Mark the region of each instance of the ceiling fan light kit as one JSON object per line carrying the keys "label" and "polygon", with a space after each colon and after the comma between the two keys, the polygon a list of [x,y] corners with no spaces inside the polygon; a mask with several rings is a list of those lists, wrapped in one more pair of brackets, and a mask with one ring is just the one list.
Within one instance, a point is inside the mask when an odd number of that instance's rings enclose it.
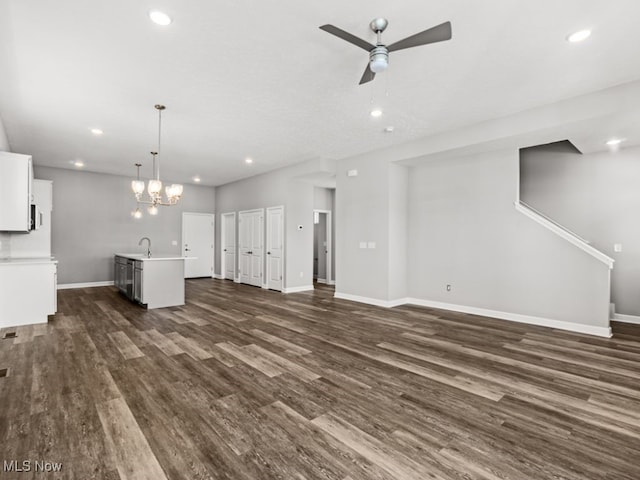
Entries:
{"label": "ceiling fan light kit", "polygon": [[147,187],[148,199],[143,198],[145,183],[140,178],[139,170],[142,165],[136,162],[137,172],[137,178],[130,183],[137,202],[137,208],[132,212],[132,216],[137,219],[142,218],[142,213],[139,207],[140,204],[149,204],[148,211],[150,215],[157,215],[159,210],[157,206],[171,206],[178,203],[183,193],[183,186],[180,184],[172,184],[165,187],[165,193],[167,200],[163,202],[162,195],[162,183],[160,179],[160,172],[159,159],[156,163],[156,157],[160,151],[161,141],[161,126],[162,112],[167,107],[158,104],[153,107],[157,110],[159,115],[158,128],[158,152],[154,151],[150,152],[153,157],[153,178],[148,183]]}
{"label": "ceiling fan light kit", "polygon": [[372,81],[377,73],[381,73],[387,69],[389,64],[389,53],[395,51],[418,46],[449,40],[452,38],[451,22],[446,22],[411,36],[387,46],[383,44],[381,38],[382,34],[388,25],[387,19],[381,18],[376,18],[370,22],[369,27],[377,36],[377,43],[374,45],[339,28],[329,24],[321,26],[319,28],[369,52],[369,61],[359,83],[362,84]]}

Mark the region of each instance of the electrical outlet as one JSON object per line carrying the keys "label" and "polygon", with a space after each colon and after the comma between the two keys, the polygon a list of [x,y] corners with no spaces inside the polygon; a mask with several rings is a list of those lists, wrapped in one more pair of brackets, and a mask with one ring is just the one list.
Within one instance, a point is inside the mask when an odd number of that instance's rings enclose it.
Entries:
{"label": "electrical outlet", "polygon": [[446,286],[446,291],[450,292],[451,290],[451,286],[452,285],[448,284]]}
{"label": "electrical outlet", "polygon": [[622,252],[622,244],[618,243],[617,243],[615,244],[614,245],[614,252],[618,253]]}
{"label": "electrical outlet", "polygon": [[304,277],[304,273],[302,270],[300,273],[300,278],[303,278]]}
{"label": "electrical outlet", "polygon": [[178,244],[177,240],[172,240],[171,245],[173,246],[177,246]]}

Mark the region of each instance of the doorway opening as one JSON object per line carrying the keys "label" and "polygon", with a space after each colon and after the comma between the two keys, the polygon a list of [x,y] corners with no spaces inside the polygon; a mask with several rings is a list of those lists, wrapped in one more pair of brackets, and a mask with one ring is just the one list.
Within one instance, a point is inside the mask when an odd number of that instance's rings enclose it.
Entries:
{"label": "doorway opening", "polygon": [[314,280],[318,283],[333,284],[332,267],[332,241],[331,243],[332,234],[331,229],[332,221],[331,217],[332,213],[330,210],[320,210],[316,209],[314,212],[314,246],[313,250],[314,260],[313,272]]}

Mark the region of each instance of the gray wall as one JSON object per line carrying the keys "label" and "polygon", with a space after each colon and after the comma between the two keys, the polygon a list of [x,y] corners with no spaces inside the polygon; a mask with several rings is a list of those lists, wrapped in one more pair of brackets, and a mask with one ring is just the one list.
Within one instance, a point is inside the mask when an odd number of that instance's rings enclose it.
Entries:
{"label": "gray wall", "polygon": [[399,165],[389,164],[389,191],[388,228],[389,247],[388,288],[388,298],[392,300],[401,299],[407,297],[408,289],[407,279],[408,258],[407,254],[408,246],[408,214],[409,168]]}
{"label": "gray wall", "polygon": [[0,151],[10,151],[10,148],[4,125],[1,116],[0,118]]}
{"label": "gray wall", "polygon": [[[389,164],[384,156],[363,155],[338,162],[336,176],[337,185],[336,193],[336,293],[352,295],[385,301],[389,300],[388,282],[389,266]],[[360,242],[375,242],[376,249],[360,249]],[[353,169],[359,171],[357,176],[347,177],[347,172]]]}
{"label": "gray wall", "polygon": [[[518,152],[513,150],[429,163],[412,169],[409,181],[409,261],[408,266],[409,296],[414,298],[603,327],[608,326],[609,270],[605,265],[515,210],[514,202],[517,197],[518,177]],[[446,284],[452,285],[452,291],[446,292]]]}
{"label": "gray wall", "polygon": [[[612,276],[611,300],[615,305],[617,313],[640,316],[640,148],[622,149],[618,151],[582,155],[565,142],[521,150],[521,199],[559,223],[591,242],[593,246],[615,260]],[[617,243],[622,244],[622,253],[614,252],[613,246]]]}
{"label": "gray wall", "polygon": [[[178,205],[171,207],[161,207],[159,215],[153,218],[145,212],[143,219],[134,220],[130,214],[135,207],[135,200],[130,187],[131,177],[118,176],[63,169],[35,166],[35,177],[53,181],[52,253],[58,260],[58,284],[113,281],[113,254],[117,252],[140,252],[144,249],[137,244],[142,236],[151,237],[153,253],[181,253],[182,212],[214,213],[215,209],[215,188],[185,185],[183,198]],[[177,240],[178,246],[171,246],[171,240]]]}

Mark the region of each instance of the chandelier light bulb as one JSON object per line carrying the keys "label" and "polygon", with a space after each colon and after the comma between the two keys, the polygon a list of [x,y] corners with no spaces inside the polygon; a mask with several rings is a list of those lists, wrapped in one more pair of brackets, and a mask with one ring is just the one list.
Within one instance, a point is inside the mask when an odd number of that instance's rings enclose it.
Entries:
{"label": "chandelier light bulb", "polygon": [[140,195],[144,192],[145,186],[144,181],[140,180],[134,180],[131,182],[131,186],[133,191],[136,195]]}
{"label": "chandelier light bulb", "polygon": [[132,217],[135,219],[140,219],[142,216],[142,211],[138,208],[136,208],[136,210],[132,212]]}
{"label": "chandelier light bulb", "polygon": [[181,196],[183,192],[183,186],[180,184],[172,184],[169,189],[169,191],[167,194],[168,197],[171,198],[179,199]]}
{"label": "chandelier light bulb", "polygon": [[159,195],[161,193],[162,189],[162,182],[159,180],[150,180],[148,184],[148,191],[150,195],[155,196]]}
{"label": "chandelier light bulb", "polygon": [[156,205],[152,205],[148,207],[148,212],[149,214],[154,216],[158,214],[158,208]]}

